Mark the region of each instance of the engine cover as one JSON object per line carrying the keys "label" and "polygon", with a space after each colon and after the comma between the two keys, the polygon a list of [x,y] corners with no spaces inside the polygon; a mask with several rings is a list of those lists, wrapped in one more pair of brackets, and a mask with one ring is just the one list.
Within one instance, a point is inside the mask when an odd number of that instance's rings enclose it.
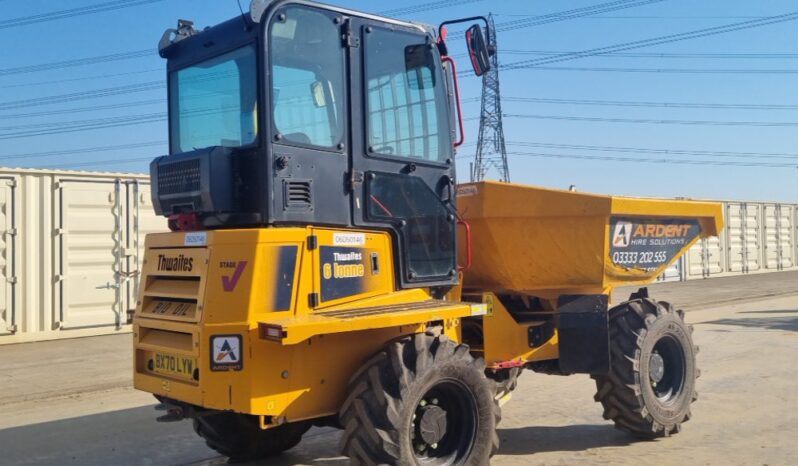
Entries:
{"label": "engine cover", "polygon": [[233,183],[232,155],[233,149],[217,146],[185,153],[159,157],[150,164],[150,171],[152,183],[152,200],[157,215],[167,216],[184,213],[209,214],[227,213],[237,211]]}

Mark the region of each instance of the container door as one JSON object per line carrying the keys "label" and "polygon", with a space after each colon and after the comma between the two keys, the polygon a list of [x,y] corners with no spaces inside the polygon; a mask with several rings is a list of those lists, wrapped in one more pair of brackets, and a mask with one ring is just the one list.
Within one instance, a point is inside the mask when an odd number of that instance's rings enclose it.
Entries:
{"label": "container door", "polygon": [[761,266],[759,229],[760,221],[760,210],[756,204],[738,203],[729,203],[727,207],[728,231],[729,271],[739,273],[747,273],[759,270]]}
{"label": "container door", "polygon": [[127,225],[125,264],[125,279],[126,302],[124,308],[126,310],[135,309],[138,297],[138,288],[140,283],[141,267],[145,251],[145,239],[148,234],[168,231],[167,220],[155,214],[151,199],[151,185],[147,182],[134,181],[126,183],[127,199],[127,207],[126,211]]}
{"label": "container door", "polygon": [[708,238],[703,238],[690,249],[687,254],[687,276],[691,278],[696,277],[706,278],[723,272],[723,256],[722,241],[721,237],[712,237]]}
{"label": "container door", "polygon": [[793,230],[795,222],[793,207],[789,205],[779,205],[779,223],[778,227],[779,231],[779,250],[780,270],[788,269],[795,266],[795,261],[793,255],[794,245]]}
{"label": "container door", "polygon": [[55,296],[57,308],[61,313],[56,318],[62,328],[74,328],[119,325],[123,321],[122,294],[124,243],[124,192],[119,181],[113,182],[74,180],[62,180],[57,183],[56,203],[57,207],[55,250],[57,255]]}
{"label": "container door", "polygon": [[783,206],[779,204],[769,204],[764,206],[764,243],[765,251],[764,264],[767,269],[772,270],[782,270],[793,266],[792,249],[792,231],[793,227],[792,216],[793,212],[791,206]]}
{"label": "container door", "polygon": [[15,191],[16,183],[14,178],[0,178],[0,335],[16,332],[15,299],[15,289],[17,284],[15,250],[17,233],[15,226]]}

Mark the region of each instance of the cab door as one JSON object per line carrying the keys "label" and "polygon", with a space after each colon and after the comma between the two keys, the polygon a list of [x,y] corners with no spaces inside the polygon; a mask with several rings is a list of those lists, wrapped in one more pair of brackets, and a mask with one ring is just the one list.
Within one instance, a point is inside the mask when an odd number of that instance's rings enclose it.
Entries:
{"label": "cab door", "polygon": [[421,27],[354,18],[348,21],[352,114],[352,168],[350,174],[353,224],[360,226],[387,229],[393,233],[400,284],[404,287],[446,285],[456,283],[456,222],[453,203],[454,173],[454,154],[445,79],[441,70],[441,60],[433,37]]}
{"label": "cab door", "polygon": [[349,167],[347,75],[346,47],[341,39],[341,22],[339,13],[303,5],[289,4],[275,10],[267,27],[266,80],[269,99],[270,156],[272,168],[272,199],[271,220],[276,223],[294,223],[324,225],[350,225],[349,194],[345,180]]}

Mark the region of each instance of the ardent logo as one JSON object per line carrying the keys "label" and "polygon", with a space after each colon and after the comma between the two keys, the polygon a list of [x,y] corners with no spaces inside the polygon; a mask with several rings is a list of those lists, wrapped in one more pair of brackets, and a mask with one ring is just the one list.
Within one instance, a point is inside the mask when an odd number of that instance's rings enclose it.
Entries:
{"label": "ardent logo", "polygon": [[629,247],[632,233],[632,227],[633,227],[631,222],[618,222],[615,227],[612,246],[617,247]]}
{"label": "ardent logo", "polygon": [[191,272],[193,269],[193,258],[184,256],[182,253],[179,256],[171,257],[164,255],[158,255],[158,271],[179,272]]}

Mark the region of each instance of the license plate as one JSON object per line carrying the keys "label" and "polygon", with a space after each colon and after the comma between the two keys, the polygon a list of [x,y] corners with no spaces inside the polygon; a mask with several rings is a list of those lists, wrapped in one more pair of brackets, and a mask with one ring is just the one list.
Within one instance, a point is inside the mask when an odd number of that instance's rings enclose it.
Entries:
{"label": "license plate", "polygon": [[158,374],[192,380],[195,369],[197,369],[197,361],[193,358],[156,352],[152,356],[153,365],[152,366],[152,371]]}

